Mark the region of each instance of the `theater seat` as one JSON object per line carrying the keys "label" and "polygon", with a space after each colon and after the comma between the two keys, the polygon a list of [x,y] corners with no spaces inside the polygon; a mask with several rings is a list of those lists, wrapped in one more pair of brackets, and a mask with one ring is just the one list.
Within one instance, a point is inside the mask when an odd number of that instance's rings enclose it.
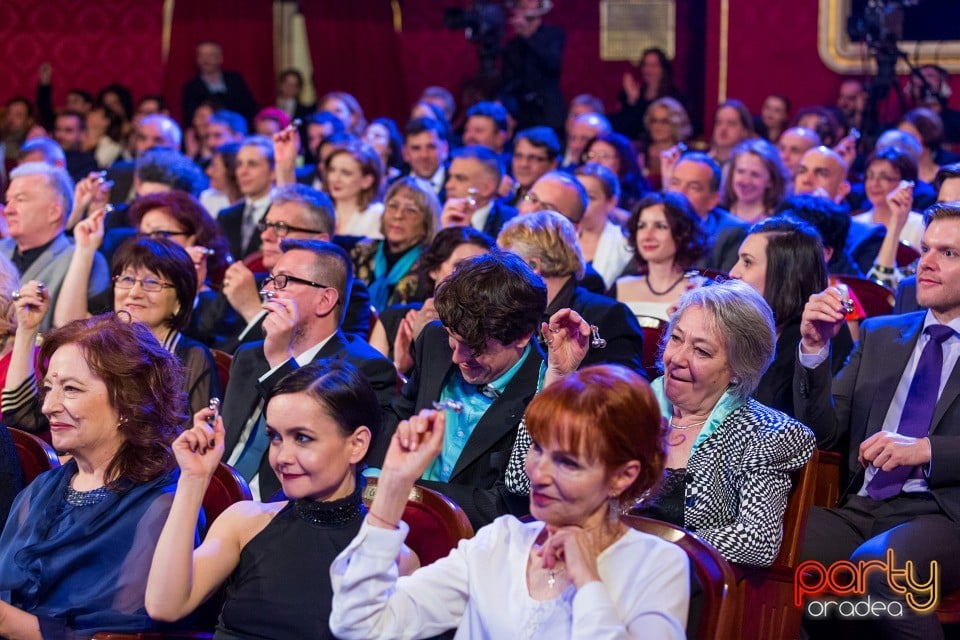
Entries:
{"label": "theater seat", "polygon": [[220,461],[205,494],[202,504],[208,527],[221,513],[234,503],[245,500],[252,500],[252,494],[244,478],[232,467]]}
{"label": "theater seat", "polygon": [[869,280],[847,276],[834,275],[834,279],[845,284],[855,293],[863,308],[867,317],[891,314],[895,299],[894,293],[885,287]]}
{"label": "theater seat", "polygon": [[691,609],[687,624],[687,639],[692,640],[724,640],[737,637],[734,631],[739,607],[733,569],[714,547],[694,534],[674,525],[640,516],[622,515],[621,520],[629,526],[639,531],[659,537],[677,545],[687,554],[695,587],[691,594]]}
{"label": "theater seat", "polygon": [[[418,486],[414,486],[410,493],[402,518],[410,528],[405,544],[419,556],[421,566],[425,566],[448,555],[461,539],[473,537],[474,532],[468,518],[461,508],[449,498],[433,490]],[[375,496],[377,484],[377,478],[368,478],[366,487],[363,494],[363,500],[369,506]]]}
{"label": "theater seat", "polygon": [[24,483],[28,484],[40,474],[46,471],[60,467],[58,455],[51,445],[34,435],[15,428],[8,428],[16,448],[23,474]]}
{"label": "theater seat", "polygon": [[230,375],[230,370],[232,362],[233,356],[226,352],[216,349],[210,349],[214,359],[221,385],[221,389],[226,390]]}

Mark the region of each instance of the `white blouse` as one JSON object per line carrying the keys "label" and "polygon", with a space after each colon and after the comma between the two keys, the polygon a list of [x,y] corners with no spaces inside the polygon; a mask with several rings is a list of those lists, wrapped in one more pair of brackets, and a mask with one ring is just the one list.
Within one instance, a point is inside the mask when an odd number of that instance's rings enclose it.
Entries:
{"label": "white blouse", "polygon": [[603,279],[607,289],[612,287],[617,278],[620,277],[633,256],[633,252],[623,234],[621,227],[608,221],[601,232],[591,264]]}
{"label": "white blouse", "polygon": [[381,202],[373,202],[365,210],[354,213],[344,227],[337,231],[337,235],[350,236],[357,236],[375,239],[382,239],[383,237],[381,230],[381,221],[384,210],[384,204]]}
{"label": "white blouse", "polygon": [[571,584],[554,600],[538,601],[529,596],[526,573],[531,548],[545,524],[541,522],[522,523],[512,516],[503,516],[479,530],[475,538],[464,540],[447,557],[398,580],[396,559],[409,529],[402,521],[398,531],[369,526],[365,521],[355,539],[330,566],[334,593],[330,627],[335,636],[347,640],[430,637],[456,627],[456,638],[541,638],[560,639],[683,638],[689,603],[689,568],[687,556],[678,546],[632,529],[600,554],[597,567],[602,581],[589,583],[579,590]]}

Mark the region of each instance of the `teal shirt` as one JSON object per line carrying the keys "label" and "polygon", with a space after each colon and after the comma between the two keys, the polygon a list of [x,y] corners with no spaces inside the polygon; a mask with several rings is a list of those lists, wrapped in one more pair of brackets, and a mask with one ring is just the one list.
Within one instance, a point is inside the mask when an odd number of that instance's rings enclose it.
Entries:
{"label": "teal shirt", "polygon": [[[447,378],[441,391],[440,401],[453,400],[462,404],[463,408],[461,413],[446,410],[446,426],[443,445],[441,452],[421,478],[430,481],[448,482],[459,458],[474,429],[495,399],[477,391],[477,385],[470,384],[465,381],[457,366]],[[500,395],[522,366],[532,350],[532,345],[528,344],[518,361],[513,366],[488,385]]]}

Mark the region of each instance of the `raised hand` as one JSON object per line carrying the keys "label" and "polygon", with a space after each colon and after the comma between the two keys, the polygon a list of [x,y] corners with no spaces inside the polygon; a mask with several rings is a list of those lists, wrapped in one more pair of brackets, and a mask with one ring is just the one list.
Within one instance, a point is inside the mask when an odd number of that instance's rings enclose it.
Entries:
{"label": "raised hand", "polygon": [[300,138],[296,127],[291,125],[273,135],[273,143],[277,181],[277,185],[293,184],[290,180],[291,176],[295,176],[296,159],[300,148]]}
{"label": "raised hand", "polygon": [[197,274],[198,292],[205,286],[208,271],[207,264],[207,259],[210,252],[206,247],[200,246],[193,246],[185,248],[188,254],[189,254],[193,263]]}
{"label": "raised hand", "polygon": [[848,167],[852,166],[857,157],[857,139],[853,134],[848,134],[837,143],[833,149],[846,163]]}
{"label": "raised hand", "polygon": [[470,220],[473,212],[468,200],[464,198],[458,198],[450,197],[446,202],[441,213],[441,228],[446,228],[456,226],[466,226],[470,224]]}
{"label": "raised hand", "polygon": [[811,296],[804,308],[801,321],[801,349],[803,353],[813,354],[819,352],[832,338],[836,336],[845,320],[846,315],[842,293],[837,288],[829,287],[822,292]]}
{"label": "raised hand", "polygon": [[929,463],[931,459],[931,446],[929,438],[916,438],[907,436],[894,432],[880,431],[862,442],[858,452],[858,461],[865,467],[870,464],[879,470],[890,471],[900,466],[908,466],[912,467]]}
{"label": "raised hand", "polygon": [[411,484],[421,477],[428,467],[441,452],[445,427],[445,411],[424,410],[399,424],[392,438],[382,466],[383,472]]}
{"label": "raised hand", "polygon": [[590,326],[577,312],[565,307],[552,315],[548,323],[541,323],[541,331],[548,350],[548,367],[544,385],[562,378],[576,370],[589,350],[591,331]]}
{"label": "raised hand", "polygon": [[74,228],[74,238],[77,250],[93,252],[99,249],[102,244],[104,236],[104,223],[106,212],[105,208],[100,208],[93,213],[88,217],[78,222]]}
{"label": "raised hand", "polygon": [[410,347],[414,340],[411,316],[416,316],[416,310],[411,309],[401,321],[399,325],[393,346],[393,360],[398,372],[403,373],[410,370],[413,366],[413,360],[410,354]]}
{"label": "raised hand", "polygon": [[241,262],[237,260],[226,270],[223,282],[222,292],[232,307],[238,311],[248,323],[261,309],[261,303],[255,277],[252,271]]}
{"label": "raised hand", "polygon": [[18,332],[36,333],[50,306],[50,299],[49,292],[44,284],[36,280],[32,280],[23,285],[13,296],[16,313]]}
{"label": "raised hand", "polygon": [[914,183],[912,181],[902,180],[897,187],[886,196],[886,201],[891,211],[891,215],[888,220],[887,225],[888,235],[892,232],[896,233],[895,237],[899,239],[899,235],[906,223],[912,207]]}
{"label": "raised hand", "polygon": [[640,83],[636,79],[630,71],[623,73],[622,82],[622,87],[626,97],[627,104],[632,105],[636,104],[640,97],[641,89]]}
{"label": "raised hand", "polygon": [[662,184],[666,187],[669,185],[673,173],[685,149],[685,145],[678,144],[662,151],[660,155],[660,164]]}
{"label": "raised hand", "polygon": [[294,356],[293,348],[296,328],[300,320],[300,314],[296,303],[293,299],[276,297],[263,302],[263,307],[268,313],[262,324],[265,335],[264,346],[264,354],[271,368],[275,367]]}
{"label": "raised hand", "polygon": [[[192,428],[183,432],[171,446],[183,476],[208,479],[212,477],[224,453],[225,430],[222,418],[213,409],[205,408],[195,414]],[[207,420],[214,420],[212,424]]]}
{"label": "raised hand", "polygon": [[432,297],[425,300],[420,310],[412,310],[414,313],[408,313],[406,318],[411,320],[411,340],[414,341],[418,338],[424,327],[431,322],[440,319],[434,303],[434,298]]}

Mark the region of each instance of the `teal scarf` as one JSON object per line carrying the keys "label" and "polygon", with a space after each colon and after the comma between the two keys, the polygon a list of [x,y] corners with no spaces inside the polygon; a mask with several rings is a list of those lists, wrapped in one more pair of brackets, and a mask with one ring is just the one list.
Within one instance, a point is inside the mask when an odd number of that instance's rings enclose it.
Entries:
{"label": "teal scarf", "polygon": [[390,288],[395,286],[410,270],[419,258],[422,252],[422,246],[417,246],[409,250],[395,263],[387,273],[387,262],[385,252],[386,240],[379,243],[374,260],[374,276],[368,287],[372,305],[381,313],[387,306]]}
{"label": "teal scarf", "polygon": [[[714,407],[695,441],[690,456],[712,434],[713,434],[728,415],[742,406],[746,402],[736,397],[728,390],[723,394]],[[673,415],[672,404],[664,394],[664,379],[662,375],[655,380],[650,385],[656,397],[663,416],[668,419]]]}

